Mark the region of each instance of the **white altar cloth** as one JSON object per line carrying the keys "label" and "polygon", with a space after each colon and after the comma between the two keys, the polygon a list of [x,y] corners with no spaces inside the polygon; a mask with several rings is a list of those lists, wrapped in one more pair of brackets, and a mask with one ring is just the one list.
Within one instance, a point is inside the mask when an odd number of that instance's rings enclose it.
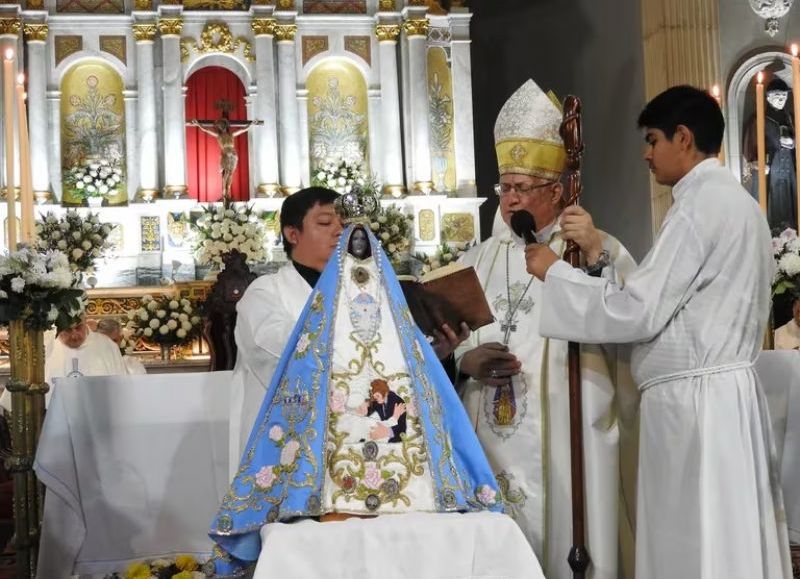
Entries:
{"label": "white altar cloth", "polygon": [[789,530],[789,539],[794,543],[800,543],[800,352],[793,350],[763,351],[756,362],[756,369],[768,402],[778,458],[779,469]]}
{"label": "white altar cloth", "polygon": [[516,523],[506,515],[485,512],[465,514],[416,513],[321,523],[309,520],[288,524],[272,524],[261,528],[262,548],[253,579],[491,579],[544,579],[540,564]]}
{"label": "white altar cloth", "polygon": [[133,560],[186,553],[206,559],[213,545],[206,533],[228,484],[228,428],[230,372],[60,379],[46,416],[35,463],[36,474],[47,487],[37,576],[46,579],[60,579],[75,574],[101,574],[123,569]]}

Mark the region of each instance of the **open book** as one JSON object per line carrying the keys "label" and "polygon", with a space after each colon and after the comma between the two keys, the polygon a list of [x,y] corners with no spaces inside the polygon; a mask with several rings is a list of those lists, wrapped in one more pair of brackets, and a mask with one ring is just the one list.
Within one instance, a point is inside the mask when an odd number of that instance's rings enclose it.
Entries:
{"label": "open book", "polygon": [[446,323],[454,332],[458,333],[461,322],[466,322],[472,331],[491,323],[494,319],[474,268],[456,263],[452,263],[418,278],[411,276],[397,276],[414,319],[425,335],[433,335],[433,330],[439,328]]}

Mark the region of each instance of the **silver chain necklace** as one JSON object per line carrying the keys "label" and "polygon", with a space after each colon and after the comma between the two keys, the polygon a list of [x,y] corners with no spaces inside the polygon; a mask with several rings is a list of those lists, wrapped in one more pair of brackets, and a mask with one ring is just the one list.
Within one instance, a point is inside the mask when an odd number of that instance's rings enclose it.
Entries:
{"label": "silver chain necklace", "polygon": [[511,295],[510,270],[510,247],[511,243],[506,244],[506,283],[508,308],[505,320],[501,325],[501,330],[503,333],[503,344],[507,346],[510,337],[510,333],[516,331],[516,324],[513,323],[514,316],[519,308],[529,289],[535,277],[531,276],[524,290],[515,304],[512,305]]}

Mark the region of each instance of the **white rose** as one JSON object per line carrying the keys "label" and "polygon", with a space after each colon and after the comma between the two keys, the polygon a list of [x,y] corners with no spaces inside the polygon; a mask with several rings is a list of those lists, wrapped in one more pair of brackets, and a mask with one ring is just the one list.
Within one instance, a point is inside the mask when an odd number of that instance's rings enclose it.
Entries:
{"label": "white rose", "polygon": [[149,327],[153,329],[157,329],[160,325],[160,324],[159,320],[154,318],[155,319],[150,320],[149,325]]}
{"label": "white rose", "polygon": [[62,239],[57,242],[57,245],[58,249],[63,250],[67,248],[67,244],[65,240]]}
{"label": "white rose", "polygon": [[191,323],[187,321],[183,321],[181,324],[181,328],[187,332],[191,330],[193,326],[192,325]]}
{"label": "white rose", "polygon": [[184,313],[180,313],[178,319],[183,322],[190,320],[188,315]]}
{"label": "white rose", "polygon": [[90,250],[92,247],[91,241],[85,240],[81,243],[81,247],[85,250]]}
{"label": "white rose", "polygon": [[149,301],[146,306],[147,308],[150,312],[154,312],[158,309],[158,305],[157,302],[153,301]]}
{"label": "white rose", "polygon": [[171,319],[167,321],[166,326],[171,330],[175,330],[178,326],[178,325],[176,321],[177,320]]}
{"label": "white rose", "polygon": [[152,337],[153,333],[153,331],[152,329],[148,327],[143,330],[143,334],[147,337]]}
{"label": "white rose", "polygon": [[165,325],[160,327],[159,332],[160,334],[165,335],[168,333],[169,333],[169,328]]}
{"label": "white rose", "polygon": [[179,302],[175,300],[171,300],[169,303],[169,308],[173,310],[178,309],[179,305]]}
{"label": "white rose", "polygon": [[178,329],[176,332],[176,336],[181,339],[185,338],[187,334],[187,332],[183,329]]}
{"label": "white rose", "polygon": [[72,257],[76,260],[81,258],[84,254],[83,250],[79,248],[74,248],[71,253]]}
{"label": "white rose", "polygon": [[140,310],[139,317],[141,321],[147,321],[149,318],[149,316],[147,312],[143,310]]}
{"label": "white rose", "polygon": [[166,317],[166,311],[162,309],[160,309],[156,312],[156,316],[159,318],[163,318]]}
{"label": "white rose", "polygon": [[780,259],[779,264],[780,269],[785,272],[788,276],[792,276],[797,275],[800,271],[800,256],[798,255],[789,253],[785,255]]}
{"label": "white rose", "polygon": [[76,231],[72,233],[72,238],[75,240],[80,240],[81,238],[81,233],[77,231]]}

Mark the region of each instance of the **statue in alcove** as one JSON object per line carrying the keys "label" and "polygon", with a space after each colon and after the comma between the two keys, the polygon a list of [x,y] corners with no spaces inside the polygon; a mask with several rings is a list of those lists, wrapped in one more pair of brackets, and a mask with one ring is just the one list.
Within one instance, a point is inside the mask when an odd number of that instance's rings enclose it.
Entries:
{"label": "statue in alcove", "polygon": [[[767,216],[770,227],[774,230],[781,230],[790,227],[797,229],[797,212],[794,122],[789,101],[790,94],[788,86],[782,79],[776,77],[768,84],[766,92],[765,133],[767,175]],[[749,172],[749,188],[754,197],[758,199],[757,146],[756,118],[754,114],[745,129],[743,152],[748,164],[745,171],[746,178]]]}

